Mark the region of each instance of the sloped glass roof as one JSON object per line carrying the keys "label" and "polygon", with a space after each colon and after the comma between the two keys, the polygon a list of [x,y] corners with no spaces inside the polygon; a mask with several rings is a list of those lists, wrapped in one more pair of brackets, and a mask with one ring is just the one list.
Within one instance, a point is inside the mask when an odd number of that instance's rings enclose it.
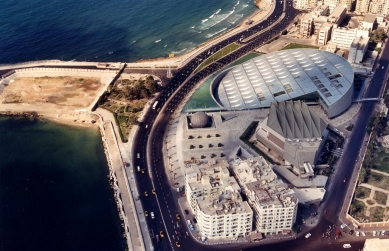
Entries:
{"label": "sloped glass roof", "polygon": [[229,108],[243,108],[268,107],[274,101],[280,101],[292,99],[310,93],[317,92],[325,103],[330,106],[340,99],[352,86],[354,79],[354,73],[350,64],[343,58],[333,53],[315,49],[294,49],[279,51],[264,55],[259,56],[234,67],[226,70],[227,72],[220,82],[216,90],[219,104],[224,107]]}

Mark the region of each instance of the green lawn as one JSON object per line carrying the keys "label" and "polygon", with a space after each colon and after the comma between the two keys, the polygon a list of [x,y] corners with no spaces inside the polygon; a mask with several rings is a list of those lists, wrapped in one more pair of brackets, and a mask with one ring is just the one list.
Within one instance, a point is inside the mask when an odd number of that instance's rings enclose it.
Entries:
{"label": "green lawn", "polygon": [[389,149],[383,148],[385,147],[380,147],[380,148],[374,151],[374,155],[373,160],[374,165],[373,168],[384,172],[389,173],[389,163],[388,159],[389,155]]}
{"label": "green lawn", "polygon": [[379,222],[383,221],[384,215],[384,213],[385,209],[381,207],[373,207],[369,209],[370,213],[370,222]]}
{"label": "green lawn", "polygon": [[367,183],[382,189],[389,190],[389,177],[376,173],[372,172],[371,173]]}
{"label": "green lawn", "polygon": [[371,189],[360,186],[356,188],[355,193],[356,198],[361,199],[368,198],[371,192]]}
{"label": "green lawn", "polygon": [[283,48],[281,49],[284,50],[290,49],[305,48],[310,48],[317,49],[320,47],[315,46],[300,44],[294,43],[290,43],[292,44],[289,44]]}
{"label": "green lawn", "polygon": [[379,191],[375,191],[375,193],[374,198],[377,203],[385,206],[387,201],[387,196],[389,196],[385,193]]}
{"label": "green lawn", "polygon": [[218,51],[212,55],[199,65],[199,67],[194,71],[197,72],[204,68],[215,61],[225,56],[231,52],[239,48],[240,46],[240,45],[233,43],[229,45]]}
{"label": "green lawn", "polygon": [[363,218],[365,217],[365,206],[364,202],[358,200],[354,200],[350,207],[350,215],[354,217],[358,217]]}

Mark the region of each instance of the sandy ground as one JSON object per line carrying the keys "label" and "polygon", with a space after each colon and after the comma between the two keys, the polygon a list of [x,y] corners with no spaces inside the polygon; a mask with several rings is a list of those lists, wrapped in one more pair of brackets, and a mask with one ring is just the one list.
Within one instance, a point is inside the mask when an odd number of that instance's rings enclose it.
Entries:
{"label": "sandy ground", "polygon": [[271,10],[271,0],[262,0],[259,5],[257,10],[252,14],[242,21],[240,25],[231,30],[200,45],[195,48],[189,52],[185,54],[173,57],[174,58],[158,58],[143,60],[132,63],[128,63],[127,67],[133,68],[140,67],[152,67],[150,68],[159,67],[182,67],[187,61],[189,59],[193,56],[200,51],[216,42],[225,38],[236,32],[243,30],[250,26],[245,23],[249,20],[251,20],[255,23],[258,22],[268,15]]}

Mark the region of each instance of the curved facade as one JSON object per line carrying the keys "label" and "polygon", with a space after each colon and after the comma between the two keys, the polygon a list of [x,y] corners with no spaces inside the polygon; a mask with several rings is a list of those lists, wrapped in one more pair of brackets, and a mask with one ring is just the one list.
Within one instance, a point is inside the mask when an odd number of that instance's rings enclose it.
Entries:
{"label": "curved facade", "polygon": [[215,77],[211,85],[211,92],[215,101],[222,107],[229,109],[244,109],[268,107],[273,101],[300,100],[310,103],[317,103],[321,105],[329,117],[334,117],[345,111],[351,104],[353,96],[353,90],[354,72],[347,60],[333,53],[325,51],[313,49],[293,49],[279,51],[264,55],[259,56],[244,63],[225,70]]}
{"label": "curved facade", "polygon": [[212,120],[205,112],[195,112],[190,118],[190,123],[193,128],[202,128],[207,127],[211,124]]}

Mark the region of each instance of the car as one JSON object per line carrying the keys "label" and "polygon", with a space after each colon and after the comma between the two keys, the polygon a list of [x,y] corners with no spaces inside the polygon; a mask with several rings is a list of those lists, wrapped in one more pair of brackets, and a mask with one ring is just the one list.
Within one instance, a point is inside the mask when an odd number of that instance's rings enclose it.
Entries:
{"label": "car", "polygon": [[362,231],[361,230],[361,235],[365,237],[367,235]]}
{"label": "car", "polygon": [[182,237],[182,235],[180,231],[177,231],[177,235],[178,237]]}
{"label": "car", "polygon": [[153,188],[152,193],[155,194],[156,194],[155,190]]}
{"label": "car", "polygon": [[194,231],[195,230],[193,226],[193,225],[190,224],[189,227],[191,231]]}
{"label": "car", "polygon": [[382,69],[384,69],[384,66],[382,66]]}
{"label": "car", "polygon": [[137,158],[140,158],[140,153],[137,153]]}
{"label": "car", "polygon": [[147,218],[148,214],[148,211],[144,211],[144,214]]}
{"label": "car", "polygon": [[311,235],[311,233],[309,233],[305,235],[305,238],[309,238]]}
{"label": "car", "polygon": [[343,244],[343,248],[351,248],[351,245],[349,244]]}
{"label": "car", "polygon": [[189,215],[189,212],[186,208],[184,211],[186,215]]}
{"label": "car", "polygon": [[385,231],[383,231],[385,230],[381,231],[381,236],[384,236],[385,235]]}
{"label": "car", "polygon": [[350,230],[349,234],[352,235],[353,235],[354,231],[355,230]]}
{"label": "car", "polygon": [[141,173],[144,174],[145,172],[145,170],[143,169],[141,169]]}
{"label": "car", "polygon": [[147,198],[148,195],[148,192],[146,191],[145,190],[144,194]]}
{"label": "car", "polygon": [[161,238],[165,237],[164,236],[164,235],[163,231],[159,231],[161,232],[159,233]]}
{"label": "car", "polygon": [[140,171],[140,166],[137,166],[137,169],[139,173]]}
{"label": "car", "polygon": [[347,181],[345,177],[343,180],[343,183],[347,183],[345,182]]}
{"label": "car", "polygon": [[156,218],[155,217],[154,213],[152,211],[150,214],[152,219]]}
{"label": "car", "polygon": [[376,231],[373,231],[373,236],[376,236]]}
{"label": "car", "polygon": [[359,237],[360,235],[359,231],[356,231],[356,236]]}
{"label": "car", "polygon": [[181,215],[177,214],[176,215],[177,220],[180,220],[180,216]]}
{"label": "car", "polygon": [[198,221],[194,218],[192,219],[194,224],[198,223],[196,222]]}
{"label": "car", "polygon": [[176,242],[176,245],[177,247],[181,247],[181,244],[178,242]]}
{"label": "car", "polygon": [[187,220],[188,225],[191,225],[191,221],[189,220]]}
{"label": "car", "polygon": [[343,229],[348,226],[346,225],[348,224],[343,224],[340,226],[342,230]]}
{"label": "car", "polygon": [[381,231],[377,231],[377,236],[380,236],[381,235]]}

